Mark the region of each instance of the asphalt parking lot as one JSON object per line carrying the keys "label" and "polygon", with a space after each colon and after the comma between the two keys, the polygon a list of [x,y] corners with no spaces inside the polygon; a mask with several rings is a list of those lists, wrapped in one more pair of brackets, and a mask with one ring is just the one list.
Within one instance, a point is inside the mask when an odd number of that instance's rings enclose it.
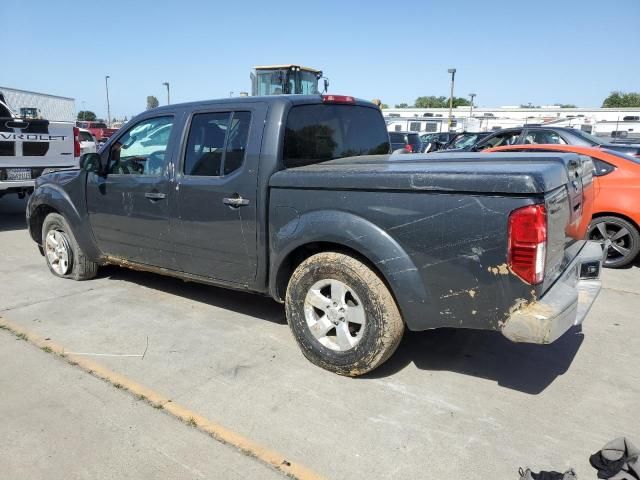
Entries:
{"label": "asphalt parking lot", "polygon": [[[587,457],[615,437],[625,435],[640,442],[637,417],[640,410],[640,267],[604,272],[604,289],[582,328],[548,346],[514,345],[497,333],[447,330],[407,334],[395,355],[383,367],[359,379],[343,378],[314,367],[303,358],[289,332],[281,306],[266,298],[190,283],[146,273],[108,267],[101,270],[98,279],[87,282],[64,281],[51,275],[24,227],[24,202],[2,197],[0,209],[0,316],[21,328],[87,358],[258,444],[276,451],[324,478],[467,478],[516,479],[518,466],[549,470],[575,468],[580,478],[596,478]],[[56,468],[67,478],[148,478],[154,474],[168,478],[277,478],[278,472],[176,419],[122,389],[118,389],[0,329],[0,418],[7,419],[0,432],[0,478],[58,478]]]}

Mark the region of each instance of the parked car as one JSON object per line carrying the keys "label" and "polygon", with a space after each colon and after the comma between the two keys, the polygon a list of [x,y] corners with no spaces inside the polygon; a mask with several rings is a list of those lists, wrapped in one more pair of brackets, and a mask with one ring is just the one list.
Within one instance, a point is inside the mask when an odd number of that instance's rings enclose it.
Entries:
{"label": "parked car", "polygon": [[80,150],[81,154],[90,153],[95,153],[97,150],[98,143],[96,139],[89,130],[83,129],[79,129],[78,137],[80,144]]}
{"label": "parked car", "polygon": [[627,155],[603,148],[585,147],[569,145],[518,145],[485,150],[485,152],[559,152],[574,153],[590,157],[595,165],[593,219],[590,224],[587,235],[590,239],[608,243],[607,257],[604,263],[607,267],[616,268],[623,267],[634,261],[640,251],[640,158]]}
{"label": "parked car", "polygon": [[430,133],[421,135],[420,138],[423,146],[422,151],[424,152],[428,149],[430,152],[439,150],[443,148],[457,133],[451,132],[438,132],[436,133]]}
{"label": "parked car", "polygon": [[484,138],[491,134],[491,132],[461,132],[453,136],[451,140],[442,147],[443,150],[458,149],[464,149],[471,145],[475,144],[483,138]]}
{"label": "parked car", "polygon": [[90,131],[91,133],[98,141],[103,143],[115,133],[119,129],[113,128],[109,128],[104,122],[90,121],[77,121],[76,126]]}
{"label": "parked car", "polygon": [[539,126],[526,126],[524,127],[502,129],[481,139],[475,143],[459,149],[463,151],[481,151],[485,149],[511,145],[532,144],[564,144],[589,147],[598,147],[620,152],[624,154],[640,156],[640,150],[638,146],[607,143],[606,140],[576,129],[565,127]]}
{"label": "parked car", "polygon": [[419,134],[415,132],[401,132],[389,132],[389,136],[391,144],[392,151],[403,149],[409,153],[416,153],[422,151],[422,145]]}
{"label": "parked car", "polygon": [[8,106],[0,98],[0,198],[6,194],[16,194],[22,198],[34,189],[34,179],[50,169],[72,167],[77,167],[81,152],[78,135],[79,131],[72,123],[60,122],[54,122],[42,119],[25,119],[14,114]]}
{"label": "parked car", "polygon": [[[99,153],[81,156],[81,170],[56,172],[40,178],[26,209],[29,230],[53,275],[78,280],[94,278],[100,265],[113,264],[270,296],[284,303],[289,326],[304,355],[318,366],[343,375],[359,376],[381,365],[399,345],[404,329],[419,330],[447,327],[495,330],[516,342],[552,343],[573,325],[581,323],[600,288],[601,244],[583,240],[591,213],[593,163],[588,157],[555,153],[536,156],[535,162],[515,162],[522,154],[429,154],[390,155],[389,135],[380,109],[372,103],[336,95],[294,95],[227,99],[165,106],[141,113],[106,143]],[[170,133],[152,151],[130,154],[145,135],[169,124]]]}

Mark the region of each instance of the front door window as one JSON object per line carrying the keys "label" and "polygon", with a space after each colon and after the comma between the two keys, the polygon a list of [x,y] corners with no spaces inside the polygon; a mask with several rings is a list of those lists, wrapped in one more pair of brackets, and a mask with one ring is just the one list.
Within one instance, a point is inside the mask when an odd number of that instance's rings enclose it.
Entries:
{"label": "front door window", "polygon": [[165,161],[165,154],[173,124],[173,117],[157,117],[142,121],[122,136],[112,145],[109,155],[108,174],[113,175],[161,175]]}

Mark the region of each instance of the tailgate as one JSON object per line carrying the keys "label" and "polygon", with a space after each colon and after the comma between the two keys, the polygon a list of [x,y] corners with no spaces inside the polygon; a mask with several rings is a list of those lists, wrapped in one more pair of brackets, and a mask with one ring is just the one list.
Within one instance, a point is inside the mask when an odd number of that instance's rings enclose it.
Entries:
{"label": "tailgate", "polygon": [[0,140],[5,148],[1,151],[6,154],[0,154],[0,168],[55,167],[64,167],[77,166],[77,160],[74,156],[73,124],[36,119],[32,120],[12,119],[8,121],[3,119],[0,131]]}
{"label": "tailgate", "polygon": [[590,157],[578,155],[571,155],[564,160],[567,171],[567,180],[566,184],[545,196],[545,204],[547,211],[547,223],[548,237],[545,273],[545,277],[542,287],[542,293],[552,286],[584,246],[586,232],[591,219],[594,193],[593,188],[593,176],[594,166]]}

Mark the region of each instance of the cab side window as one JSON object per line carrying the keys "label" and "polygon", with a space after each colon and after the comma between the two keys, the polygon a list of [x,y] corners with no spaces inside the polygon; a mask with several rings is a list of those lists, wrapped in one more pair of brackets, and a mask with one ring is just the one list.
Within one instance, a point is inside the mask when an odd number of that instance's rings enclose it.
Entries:
{"label": "cab side window", "polygon": [[224,175],[228,175],[234,172],[240,168],[244,160],[245,152],[248,139],[251,116],[251,112],[234,112],[231,124],[224,162]]}
{"label": "cab side window", "polygon": [[191,124],[188,137],[183,169],[184,174],[190,176],[216,176],[229,175],[240,168],[244,160],[249,131],[251,112],[215,112],[215,113],[194,114]]}
{"label": "cab side window", "polygon": [[528,144],[567,144],[556,132],[548,130],[536,130],[534,131],[528,131],[524,139],[523,143]]}
{"label": "cab side window", "polygon": [[144,120],[132,127],[112,145],[109,154],[108,173],[113,174],[136,175],[147,175],[158,176],[162,175],[165,162],[165,155],[173,125],[173,117],[167,116]]}

